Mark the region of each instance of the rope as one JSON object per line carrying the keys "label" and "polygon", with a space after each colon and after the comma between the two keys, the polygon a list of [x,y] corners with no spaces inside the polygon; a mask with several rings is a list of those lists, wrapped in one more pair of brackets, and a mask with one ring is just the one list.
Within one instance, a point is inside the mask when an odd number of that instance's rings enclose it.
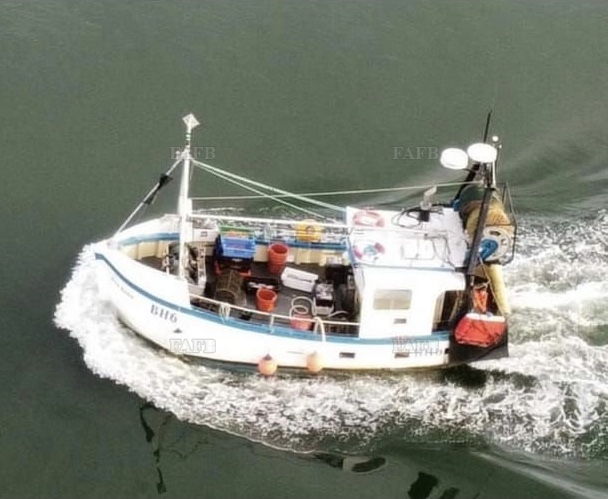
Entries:
{"label": "rope", "polygon": [[222,319],[226,319],[230,316],[231,308],[229,304],[227,303],[220,303],[218,313]]}
{"label": "rope", "polygon": [[[481,182],[475,181],[469,182],[455,182],[401,187],[385,188],[362,189],[350,190],[301,193],[297,194],[292,193],[288,194],[279,194],[275,195],[276,198],[293,197],[297,196],[308,197],[315,197],[332,196],[356,194],[364,194],[388,192],[395,192],[411,190],[420,190],[429,188],[434,186],[439,187],[450,187],[464,185],[478,184]],[[196,201],[215,200],[258,199],[267,196],[263,195],[236,195],[234,196],[216,196],[196,197],[190,198]]]}
{"label": "rope", "polygon": [[195,166],[200,169],[212,174],[228,182],[235,184],[244,189],[257,193],[259,198],[270,198],[281,204],[288,206],[296,210],[321,218],[329,219],[330,218],[310,210],[277,198],[276,196],[270,194],[266,194],[250,186],[246,185],[223,174],[218,172],[208,170],[204,167],[195,163]]}
{"label": "rope", "polygon": [[[226,171],[192,159],[192,163],[212,173],[218,173],[226,176],[238,181],[246,183],[275,193],[281,195],[281,197],[289,197],[324,208],[340,212],[345,212],[345,208],[340,206],[308,198],[304,196],[270,186]],[[259,193],[264,197],[269,197],[267,194]]]}
{"label": "rope", "polygon": [[322,343],[325,344],[326,340],[326,336],[325,329],[323,321],[320,317],[316,316],[313,318],[315,319],[314,332],[318,334],[319,332],[321,335],[322,339]]}

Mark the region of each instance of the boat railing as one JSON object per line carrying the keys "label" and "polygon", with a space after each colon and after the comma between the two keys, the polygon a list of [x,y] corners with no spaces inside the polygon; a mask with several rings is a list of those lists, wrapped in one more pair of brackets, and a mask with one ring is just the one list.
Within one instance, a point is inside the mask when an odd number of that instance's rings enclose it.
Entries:
{"label": "boat railing", "polygon": [[213,220],[221,222],[240,222],[260,227],[269,226],[283,226],[282,231],[290,232],[295,235],[303,229],[298,230],[298,226],[309,225],[321,229],[328,234],[348,236],[354,233],[360,233],[362,234],[371,232],[382,233],[408,233],[417,234],[427,237],[439,237],[447,235],[447,231],[434,229],[430,231],[426,228],[398,226],[400,227],[361,226],[351,225],[337,222],[331,223],[306,220],[262,218],[258,217],[250,217],[234,215],[220,215],[208,213],[197,212],[189,215],[189,220]]}
{"label": "boat railing", "polygon": [[[351,335],[358,330],[360,324],[356,322],[326,319],[316,316],[307,317],[299,315],[286,315],[263,311],[224,302],[203,296],[198,294],[190,293],[190,301],[197,307],[204,308],[216,313],[220,318],[225,319],[233,318],[234,319],[255,324],[267,324],[272,332],[273,326],[279,326],[302,330],[321,335],[324,342],[326,334]],[[308,328],[294,327],[294,322],[301,324],[309,324]],[[236,317],[232,315],[235,310],[240,315]],[[256,321],[252,322],[252,318],[257,318],[260,322]]]}

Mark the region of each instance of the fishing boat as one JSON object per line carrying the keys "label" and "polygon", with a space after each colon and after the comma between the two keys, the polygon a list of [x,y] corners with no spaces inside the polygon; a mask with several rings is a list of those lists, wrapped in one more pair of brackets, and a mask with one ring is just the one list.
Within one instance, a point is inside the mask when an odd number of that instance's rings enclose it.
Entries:
{"label": "fishing boat", "polygon": [[[441,166],[468,172],[462,181],[443,184],[300,194],[270,186],[195,159],[191,152],[191,133],[199,123],[192,113],[182,119],[186,126],[185,143],[176,160],[112,236],[94,245],[101,286],[121,321],[142,337],[177,356],[222,364],[250,366],[267,376],[279,371],[301,370],[316,374],[322,370],[355,371],[401,370],[440,367],[508,356],[508,319],[510,311],[501,268],[513,259],[517,227],[507,184],[496,182],[501,141],[497,136],[488,138],[489,114],[483,140],[464,149],[448,148],[440,153]],[[273,218],[213,210],[198,206],[203,198],[190,196],[190,178],[195,168],[252,192],[248,197],[262,197],[303,215]],[[409,190],[421,192],[411,207],[343,206],[325,201],[322,196]],[[179,166],[182,170],[176,212],[133,225],[134,217],[154,200]]]}

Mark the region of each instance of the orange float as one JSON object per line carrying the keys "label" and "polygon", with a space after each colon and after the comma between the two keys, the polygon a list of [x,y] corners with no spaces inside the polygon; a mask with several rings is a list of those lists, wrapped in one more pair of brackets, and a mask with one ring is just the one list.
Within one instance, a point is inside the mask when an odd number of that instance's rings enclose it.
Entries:
{"label": "orange float", "polygon": [[259,373],[265,376],[271,376],[275,374],[278,368],[276,361],[268,354],[259,361],[258,365],[258,369]]}
{"label": "orange float", "polygon": [[307,369],[310,373],[315,374],[319,373],[323,368],[323,359],[321,355],[317,352],[313,352],[307,356],[306,363]]}

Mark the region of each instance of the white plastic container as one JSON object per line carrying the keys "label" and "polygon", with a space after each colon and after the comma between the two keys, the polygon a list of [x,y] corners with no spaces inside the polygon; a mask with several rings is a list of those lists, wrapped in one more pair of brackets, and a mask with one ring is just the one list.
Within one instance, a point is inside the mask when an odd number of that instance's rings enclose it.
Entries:
{"label": "white plastic container", "polygon": [[310,293],[312,290],[319,275],[312,273],[286,267],[281,275],[281,280],[284,286],[294,289]]}

